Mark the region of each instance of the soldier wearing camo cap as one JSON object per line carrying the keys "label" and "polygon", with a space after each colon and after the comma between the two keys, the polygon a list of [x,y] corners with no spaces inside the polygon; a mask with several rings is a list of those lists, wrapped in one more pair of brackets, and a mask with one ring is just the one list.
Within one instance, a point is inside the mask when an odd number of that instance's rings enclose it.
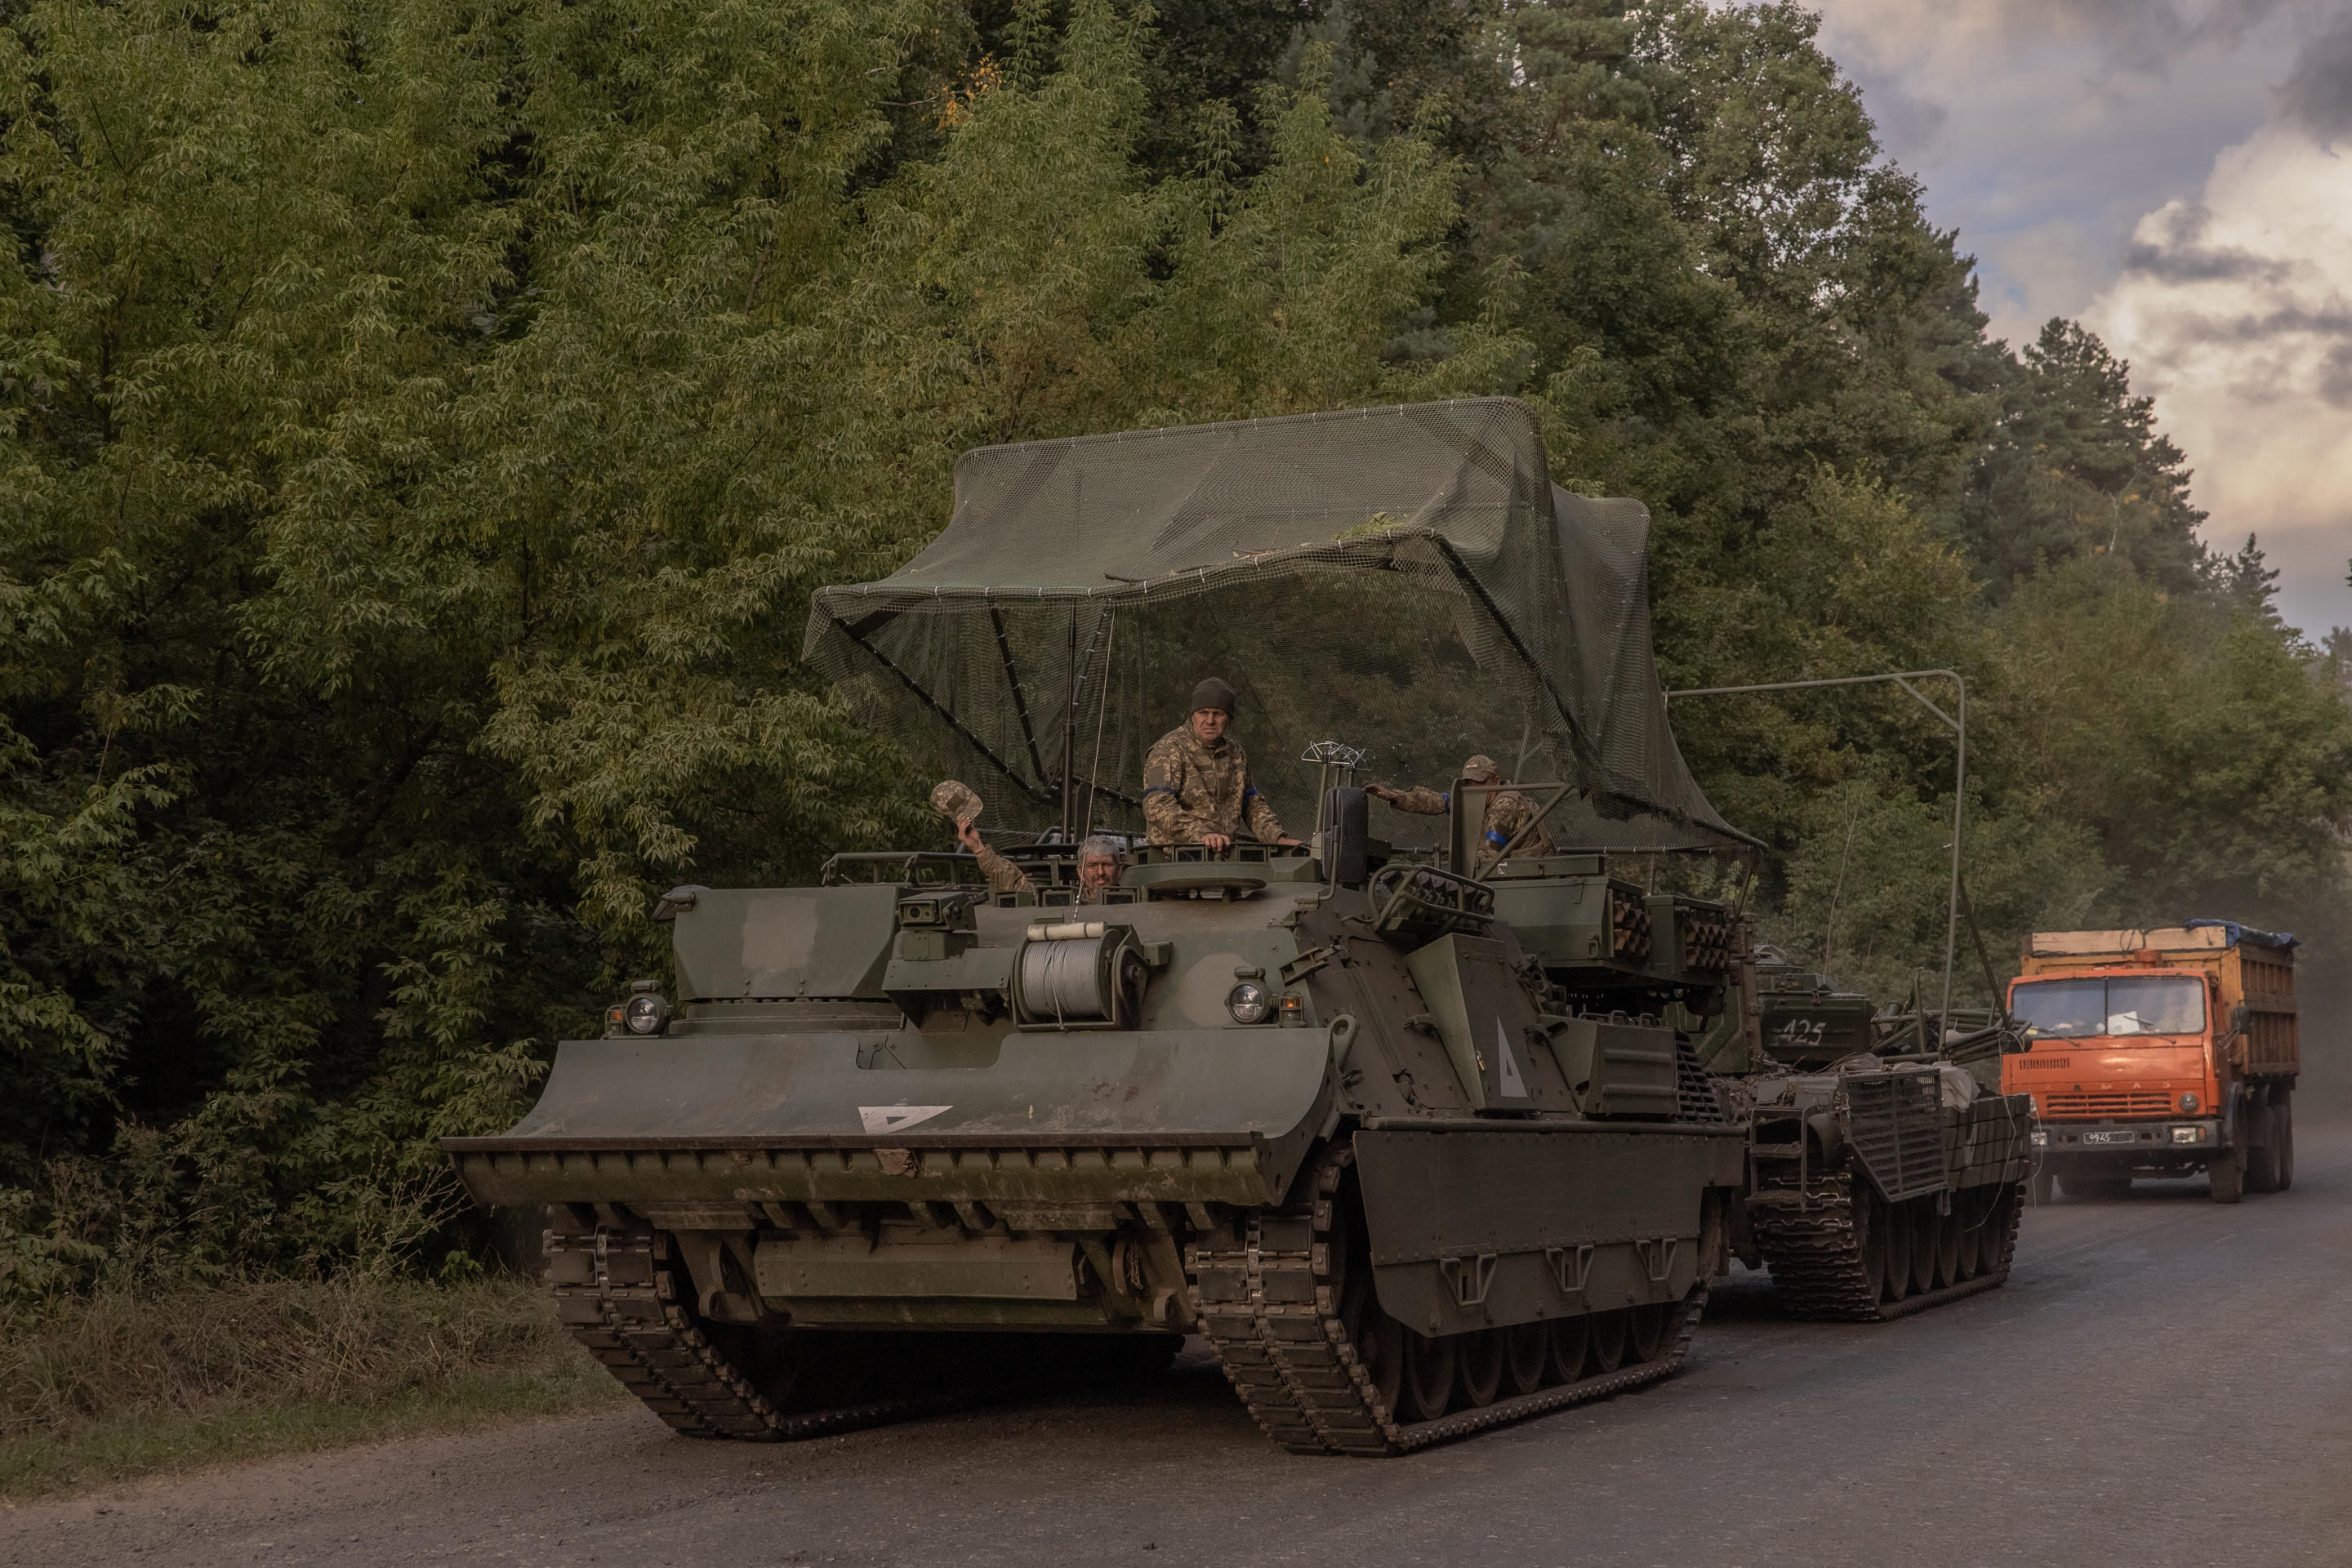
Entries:
{"label": "soldier wearing camo cap", "polygon": [[[1029,876],[984,842],[974,825],[985,807],[975,793],[958,781],[947,780],[936,785],[929,797],[934,809],[956,823],[958,838],[972,855],[993,891],[1003,895],[1035,891],[1035,884]],[[1100,903],[1107,889],[1117,887],[1124,860],[1119,844],[1108,837],[1097,836],[1087,838],[1080,847],[1078,903]]]}
{"label": "soldier wearing camo cap", "polygon": [[[1537,823],[1519,844],[1516,855],[1537,858],[1553,853],[1556,846],[1546,829],[1538,821],[1538,807],[1528,797],[1513,790],[1486,794],[1475,874],[1482,876],[1491,869],[1523,827]],[[1419,786],[1402,791],[1376,783],[1366,786],[1366,793],[1401,811],[1420,815],[1444,815],[1451,807],[1450,794]],[[1471,784],[1505,784],[1497,764],[1489,757],[1477,753],[1463,763],[1459,777]]]}
{"label": "soldier wearing camo cap", "polygon": [[1244,749],[1226,734],[1236,707],[1234,689],[1220,678],[1209,677],[1195,686],[1189,720],[1163,736],[1151,748],[1145,761],[1143,805],[1150,844],[1160,846],[1198,843],[1221,852],[1244,831],[1263,842],[1294,846],[1298,841],[1286,835],[1271,806],[1252,783]]}

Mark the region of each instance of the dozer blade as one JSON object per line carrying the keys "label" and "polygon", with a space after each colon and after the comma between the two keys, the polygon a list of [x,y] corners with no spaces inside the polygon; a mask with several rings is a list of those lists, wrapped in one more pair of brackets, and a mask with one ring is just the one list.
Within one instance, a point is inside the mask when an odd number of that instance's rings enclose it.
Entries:
{"label": "dozer blade", "polygon": [[892,1068],[872,1035],[698,1037],[689,1041],[610,1039],[563,1043],[538,1106],[504,1135],[444,1140],[473,1196],[485,1204],[929,1200],[1276,1203],[1314,1134],[1331,1059],[1328,1029],[1278,1028],[1008,1035],[988,1067]]}

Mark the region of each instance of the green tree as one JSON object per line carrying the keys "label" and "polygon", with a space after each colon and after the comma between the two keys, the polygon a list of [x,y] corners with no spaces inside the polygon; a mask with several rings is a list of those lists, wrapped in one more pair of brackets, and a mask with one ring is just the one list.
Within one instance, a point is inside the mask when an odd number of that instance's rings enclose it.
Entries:
{"label": "green tree", "polygon": [[2177,594],[2194,590],[2204,556],[2195,531],[2207,515],[2190,505],[2186,455],[2157,428],[2152,398],[2131,395],[2127,365],[2115,358],[2097,337],[2073,321],[2053,319],[2001,378],[2001,416],[1991,439],[1979,457],[1955,512],[1955,526],[1998,599],[2015,583],[2052,565],[2091,554],[2119,553],[2156,584]]}
{"label": "green tree", "polygon": [[[510,1118],[555,1037],[582,1032],[596,997],[653,963],[647,895],[692,868],[750,879],[807,876],[823,854],[908,833],[919,798],[887,744],[850,722],[796,658],[811,587],[884,572],[943,522],[953,455],[968,445],[1140,422],[1274,413],[1442,389],[1468,367],[1391,371],[1380,350],[1438,265],[1454,174],[1423,140],[1401,133],[1365,152],[1331,123],[1328,46],[1248,106],[1266,153],[1255,175],[1204,152],[1194,173],[1157,180],[1140,159],[1151,34],[1108,4],[1024,7],[1003,69],[978,57],[978,24],[945,4],[385,5],[364,0],[98,7],[61,1],[20,11],[0,37],[10,115],[0,174],[15,245],[0,284],[0,1050],[28,1092],[0,1114],[0,1184],[43,1184],[42,1167],[111,1153],[59,1232],[181,1237],[184,1263],[331,1260],[413,1242],[434,1223],[446,1179],[430,1140]],[[16,1234],[45,1221],[11,1199]]]}
{"label": "green tree", "polygon": [[2112,558],[2094,558],[2053,571],[2022,586],[2002,618],[2013,667],[2004,720],[2032,771],[2049,784],[2055,810],[2097,835],[2104,858],[2126,874],[2126,914],[2137,922],[2162,922],[2225,906],[2258,921],[2314,902],[2342,884],[2346,822],[2352,821],[2352,709],[2299,648],[2261,623],[2215,608],[2200,596],[2171,595]]}

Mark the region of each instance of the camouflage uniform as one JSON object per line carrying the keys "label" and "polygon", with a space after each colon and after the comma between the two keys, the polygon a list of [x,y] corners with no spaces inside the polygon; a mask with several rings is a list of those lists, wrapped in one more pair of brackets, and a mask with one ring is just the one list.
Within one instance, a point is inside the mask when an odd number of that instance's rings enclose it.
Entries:
{"label": "camouflage uniform", "polygon": [[1144,810],[1150,843],[1155,846],[1199,843],[1209,834],[1254,837],[1271,844],[1286,836],[1270,806],[1251,782],[1244,752],[1229,735],[1210,745],[1200,741],[1188,721],[1161,737],[1148,753],[1144,768]]}
{"label": "camouflage uniform", "polygon": [[[1537,817],[1538,806],[1527,796],[1513,790],[1487,795],[1475,871],[1480,876],[1490,870],[1521,828]],[[1444,815],[1451,807],[1450,795],[1417,785],[1388,802],[1397,810],[1421,815]],[[1530,831],[1515,854],[1537,858],[1555,853],[1556,845],[1547,830],[1538,825]]]}
{"label": "camouflage uniform", "polygon": [[[982,844],[975,853],[975,860],[994,892],[1000,894],[1013,894],[1035,891],[1035,885],[1030,876],[989,846]],[[1076,889],[1076,902],[1082,904],[1097,904],[1104,901],[1104,890],[1089,887],[1081,882]]]}

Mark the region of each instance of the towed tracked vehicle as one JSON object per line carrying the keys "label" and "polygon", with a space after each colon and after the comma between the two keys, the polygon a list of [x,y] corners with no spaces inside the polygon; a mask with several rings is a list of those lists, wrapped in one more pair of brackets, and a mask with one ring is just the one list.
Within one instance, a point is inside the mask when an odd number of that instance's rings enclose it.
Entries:
{"label": "towed tracked vehicle", "polygon": [[2032,1161],[2031,1097],[2000,1093],[2001,1057],[2023,1047],[2023,1038],[2000,1013],[1932,1012],[1915,996],[1909,1010],[1877,1009],[1868,996],[1843,992],[1768,947],[1751,951],[1741,963],[1736,1004],[1700,1047],[1708,1070],[1722,1077],[1748,1132],[1745,1182],[1731,1216],[1732,1247],[1750,1268],[1767,1268],[1789,1312],[1808,1319],[1884,1321],[1996,1287],[2008,1278]]}
{"label": "towed tracked vehicle", "polygon": [[[674,975],[613,1005],[605,1037],[563,1042],[537,1107],[505,1134],[446,1141],[462,1181],[485,1204],[548,1206],[550,1280],[569,1329],[675,1429],[701,1436],[794,1437],[1043,1385],[1073,1369],[1163,1364],[1186,1333],[1203,1334],[1265,1431],[1294,1451],[1383,1455],[1654,1381],[1678,1365],[1728,1244],[1750,1139],[1664,1012],[1723,1013],[1735,967],[1725,909],[1614,880],[1598,853],[1515,858],[1470,876],[1481,785],[1460,779],[1428,845],[1373,838],[1351,748],[1306,741],[1340,732],[1378,749],[1384,772],[1455,779],[1454,760],[1514,733],[1550,783],[1517,785],[1606,835],[1664,846],[1734,844],[1675,752],[1649,653],[1643,509],[1555,489],[1529,413],[1504,398],[987,447],[960,461],[950,524],[892,578],[817,595],[806,655],[868,722],[982,796],[1026,885],[993,892],[962,854],[840,855],[813,887],[673,889],[655,911],[673,931]],[[1260,788],[1303,845],[1139,846],[1109,889],[1079,887],[1074,856],[1089,831],[1140,827],[1143,753],[1203,672],[1232,679]]]}

